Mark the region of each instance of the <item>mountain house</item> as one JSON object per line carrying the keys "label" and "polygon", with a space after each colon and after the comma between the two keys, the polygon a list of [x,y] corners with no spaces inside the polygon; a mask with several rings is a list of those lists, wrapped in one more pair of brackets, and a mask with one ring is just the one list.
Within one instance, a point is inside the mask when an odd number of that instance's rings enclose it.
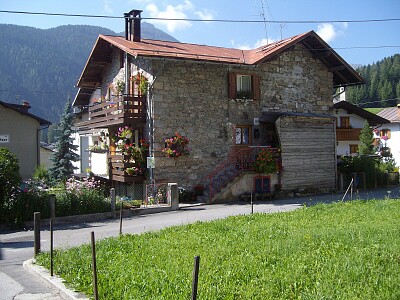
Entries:
{"label": "mountain house", "polygon": [[[359,74],[313,31],[308,32],[251,50],[244,50],[146,39],[142,39],[140,29],[141,11],[133,10],[125,15],[125,37],[99,35],[77,84],[79,89],[73,104],[77,113],[77,141],[82,159],[77,172],[90,168],[93,173],[107,177],[121,193],[134,193],[148,183],[175,182],[188,190],[200,185],[204,186],[211,202],[223,199],[232,199],[245,192],[271,193],[277,190],[290,191],[301,189],[328,191],[336,187],[335,119],[330,112],[333,88],[364,83]],[[276,167],[261,169],[261,173],[254,172],[253,165],[262,152],[265,160],[274,160]]]}
{"label": "mountain house", "polygon": [[0,147],[8,149],[16,155],[19,161],[21,178],[25,180],[31,178],[35,170],[35,168],[41,164],[40,141],[40,131],[43,129],[48,127],[51,123],[48,121],[30,113],[29,110],[31,107],[29,103],[25,101],[21,104],[5,103],[7,102],[0,101]]}

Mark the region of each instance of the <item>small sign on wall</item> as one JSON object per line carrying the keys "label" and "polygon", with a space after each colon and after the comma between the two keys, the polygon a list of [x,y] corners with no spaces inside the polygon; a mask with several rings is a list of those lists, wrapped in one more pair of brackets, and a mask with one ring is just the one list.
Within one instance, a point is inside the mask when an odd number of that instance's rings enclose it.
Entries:
{"label": "small sign on wall", "polygon": [[147,157],[147,168],[150,168],[154,169],[155,167],[155,162],[154,157]]}
{"label": "small sign on wall", "polygon": [[8,134],[1,134],[0,137],[0,143],[9,143],[10,139]]}

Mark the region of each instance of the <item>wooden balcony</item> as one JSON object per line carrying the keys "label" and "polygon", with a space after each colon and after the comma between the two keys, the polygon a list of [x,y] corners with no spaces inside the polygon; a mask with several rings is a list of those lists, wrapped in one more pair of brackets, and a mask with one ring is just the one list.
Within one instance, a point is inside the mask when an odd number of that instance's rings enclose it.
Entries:
{"label": "wooden balcony", "polygon": [[107,128],[113,126],[120,126],[128,124],[132,127],[142,128],[146,122],[146,97],[144,96],[139,97],[135,96],[123,96],[119,97],[116,97],[110,101],[99,103],[95,103],[93,106],[89,107],[89,120],[78,123],[77,126],[83,129]]}
{"label": "wooden balcony", "polygon": [[129,156],[120,154],[109,154],[108,158],[109,160],[109,176],[110,180],[128,183],[140,183],[145,180],[145,176],[142,174],[129,175],[126,171],[127,168],[136,167],[137,165],[131,162],[128,162]]}
{"label": "wooden balcony", "polygon": [[358,141],[360,136],[361,130],[360,128],[336,128],[336,137],[337,141]]}

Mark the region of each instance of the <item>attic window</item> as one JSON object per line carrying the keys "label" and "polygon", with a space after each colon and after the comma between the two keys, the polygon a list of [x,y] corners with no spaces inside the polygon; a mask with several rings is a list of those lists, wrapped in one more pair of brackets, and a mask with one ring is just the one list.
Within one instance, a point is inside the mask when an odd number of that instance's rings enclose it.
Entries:
{"label": "attic window", "polygon": [[260,100],[260,76],[252,74],[240,74],[232,72],[233,73],[229,73],[229,98],[234,99],[256,100]]}

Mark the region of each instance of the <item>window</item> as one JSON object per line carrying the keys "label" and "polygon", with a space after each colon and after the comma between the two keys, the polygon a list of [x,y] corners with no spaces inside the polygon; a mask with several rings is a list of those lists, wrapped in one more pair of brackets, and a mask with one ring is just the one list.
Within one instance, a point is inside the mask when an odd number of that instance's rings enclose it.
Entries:
{"label": "window", "polygon": [[340,117],[340,128],[350,128],[350,117]]}
{"label": "window", "polygon": [[236,126],[235,143],[237,145],[246,145],[250,144],[250,126]]}
{"label": "window", "polygon": [[260,100],[260,76],[256,75],[247,74],[229,73],[229,98],[234,99],[245,99]]}
{"label": "window", "polygon": [[237,93],[236,97],[239,99],[250,99],[254,98],[252,96],[252,77],[249,75],[237,75],[237,87],[236,91]]}
{"label": "window", "polygon": [[270,177],[266,177],[255,177],[254,180],[254,192],[257,193],[270,193],[271,191],[270,181]]}
{"label": "window", "polygon": [[386,140],[391,138],[391,133],[390,129],[382,129],[380,132],[380,136],[381,138],[386,137]]}
{"label": "window", "polygon": [[350,145],[350,154],[354,154],[358,153],[358,145],[354,144],[352,145]]}

